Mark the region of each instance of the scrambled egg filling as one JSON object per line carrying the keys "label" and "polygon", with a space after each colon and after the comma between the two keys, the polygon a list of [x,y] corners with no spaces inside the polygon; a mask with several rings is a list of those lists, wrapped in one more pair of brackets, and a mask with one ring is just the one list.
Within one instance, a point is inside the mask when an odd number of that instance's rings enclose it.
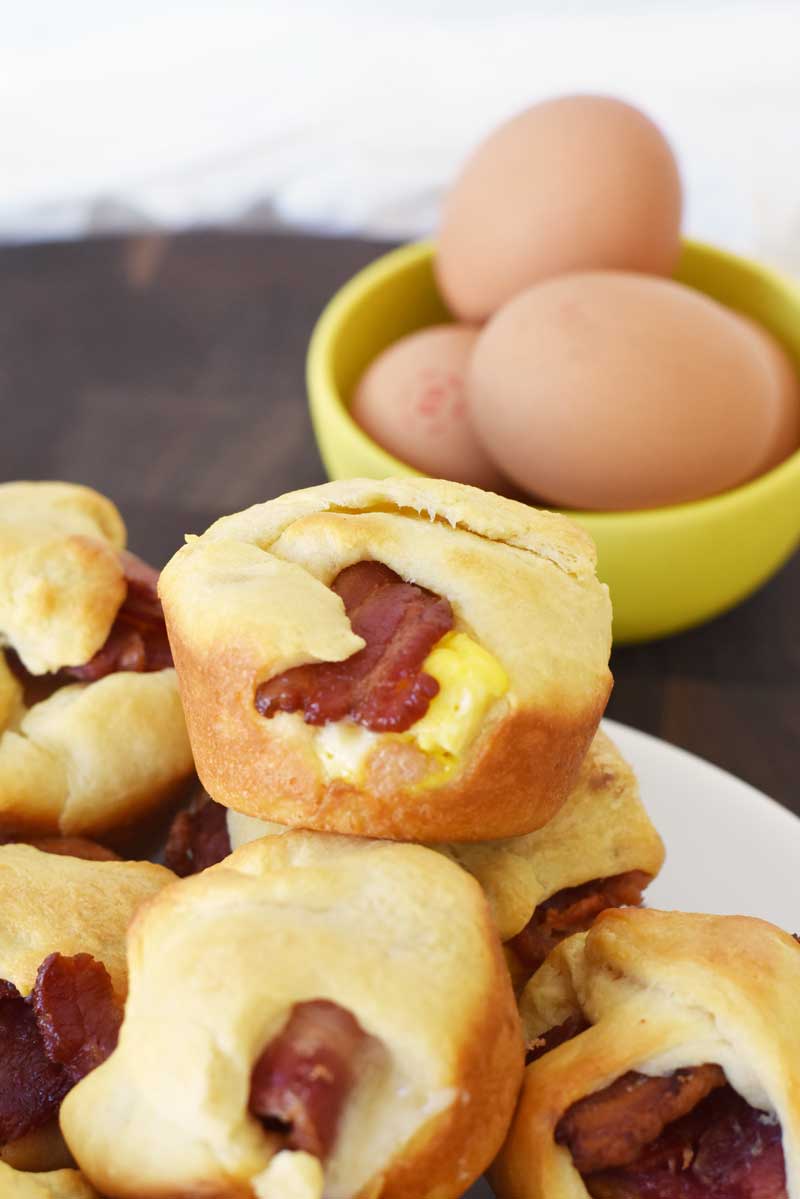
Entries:
{"label": "scrambled egg filling", "polygon": [[465,633],[451,632],[443,636],[424,661],[422,669],[436,679],[440,689],[429,705],[428,711],[407,732],[398,734],[379,734],[347,721],[332,723],[320,729],[316,739],[316,748],[328,777],[356,781],[369,752],[380,737],[413,743],[438,762],[439,769],[426,777],[422,786],[438,785],[455,769],[459,757],[477,734],[484,716],[490,705],[505,694],[509,686],[508,676],[498,660]]}

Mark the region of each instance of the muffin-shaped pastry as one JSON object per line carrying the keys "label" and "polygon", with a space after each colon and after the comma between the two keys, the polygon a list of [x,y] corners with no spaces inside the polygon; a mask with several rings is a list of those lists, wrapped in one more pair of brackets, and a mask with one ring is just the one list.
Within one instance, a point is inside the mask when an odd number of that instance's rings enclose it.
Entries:
{"label": "muffin-shaped pastry", "polygon": [[570,792],[609,695],[610,606],[606,588],[596,580],[594,548],[584,533],[564,518],[462,485],[426,479],[339,482],[296,492],[219,521],[179,551],[161,574],[160,589],[199,776],[213,799],[252,816],[300,827],[414,841],[483,840],[526,833],[550,820]]}
{"label": "muffin-shaped pastry", "polygon": [[124,550],[125,529],[115,505],[96,492],[74,484],[44,482],[0,484],[0,646],[0,737],[0,834],[106,834],[144,818],[192,771],[192,758],[156,588],[157,572]]}
{"label": "muffin-shaped pastry", "polygon": [[130,990],[118,1047],[106,1062],[75,1087],[62,1106],[61,1127],[73,1155],[93,1185],[115,1199],[186,1199],[199,1195],[238,1199],[451,1199],[460,1196],[493,1158],[508,1128],[522,1073],[523,1045],[515,1002],[484,896],[473,879],[439,854],[419,846],[293,832],[246,845],[219,865],[168,888],[135,919],[129,934]]}
{"label": "muffin-shaped pastry", "polygon": [[[587,929],[601,909],[640,904],[643,891],[663,865],[664,847],[642,804],[635,775],[610,738],[599,729],[582,765],[576,785],[561,809],[546,826],[532,833],[503,841],[436,845],[472,874],[483,887],[516,979],[525,980],[538,968],[555,945],[574,932]],[[257,820],[210,801],[176,817],[166,863],[181,874],[191,873],[224,858],[231,850],[260,837],[286,832],[282,826]]]}
{"label": "muffin-shaped pastry", "polygon": [[493,1170],[493,1184],[499,1199],[743,1199],[798,1199],[800,1190],[800,944],[788,934],[758,919],[633,910],[603,912],[591,930],[562,942],[528,984],[521,1004],[532,1058],[508,1140]]}
{"label": "muffin-shaped pastry", "polygon": [[79,1172],[73,1169],[63,1169],[52,1172],[40,1173],[30,1173],[18,1171],[0,1161],[0,1193],[4,1199],[100,1199],[96,1191],[86,1181]]}
{"label": "muffin-shaped pastry", "polygon": [[125,938],[127,927],[137,908],[175,878],[167,869],[147,862],[92,861],[48,854],[26,845],[0,846],[0,1159],[19,1170],[54,1170],[70,1162],[55,1122],[62,1099],[72,1086],[108,1054],[116,1042],[127,985]]}

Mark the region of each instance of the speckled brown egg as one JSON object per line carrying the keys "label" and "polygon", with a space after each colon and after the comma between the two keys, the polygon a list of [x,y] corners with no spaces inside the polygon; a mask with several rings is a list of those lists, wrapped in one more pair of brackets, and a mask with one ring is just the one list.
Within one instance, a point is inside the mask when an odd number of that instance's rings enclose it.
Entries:
{"label": "speckled brown egg", "polygon": [[477,335],[477,329],[458,325],[442,325],[425,328],[392,344],[371,363],[358,384],[351,406],[351,415],[368,434],[386,450],[424,474],[496,490],[503,486],[502,476],[477,439],[467,409],[465,390],[466,369]]}
{"label": "speckled brown egg", "polygon": [[436,272],[439,286],[452,311],[463,321],[483,321],[518,292],[545,278],[562,273],[598,269],[630,270],[665,275],[672,273],[678,257],[682,196],[678,167],[667,140],[653,122],[638,109],[616,98],[575,94],[537,104],[500,126],[471,155],[445,201],[436,251]]}
{"label": "speckled brown egg", "polygon": [[496,465],[523,488],[553,504],[576,508],[608,510],[646,508],[697,499],[738,485],[767,469],[786,434],[785,396],[792,395],[758,331],[714,300],[675,281],[626,273],[600,272],[564,276],[536,285],[509,302],[486,326],[474,348],[467,381],[473,424]]}

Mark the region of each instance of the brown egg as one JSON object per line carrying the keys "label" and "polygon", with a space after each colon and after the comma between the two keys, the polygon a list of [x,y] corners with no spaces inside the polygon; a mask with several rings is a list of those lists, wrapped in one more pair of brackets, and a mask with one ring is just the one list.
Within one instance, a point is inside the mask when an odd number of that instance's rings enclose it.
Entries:
{"label": "brown egg", "polygon": [[761,465],[759,473],[772,469],[800,448],[800,373],[784,348],[771,333],[755,320],[741,313],[737,314],[757,340],[760,352],[764,354],[768,369],[775,375],[779,418],[766,458]]}
{"label": "brown egg", "polygon": [[670,275],[678,258],[682,195],[677,163],[665,138],[649,118],[631,105],[610,97],[579,95],[550,100],[527,109],[494,131],[471,155],[445,202],[436,255],[436,271],[440,290],[454,313],[464,321],[481,322],[520,291],[547,277],[573,271],[616,269]]}
{"label": "brown egg", "polygon": [[676,282],[634,274],[597,272],[550,279],[513,299],[489,322],[475,345],[468,378],[468,394],[474,426],[495,463],[520,486],[556,505],[606,510],[646,508],[696,499],[728,489],[760,473],[785,435],[785,383],[759,337],[738,316],[702,294]]}
{"label": "brown egg", "polygon": [[477,335],[477,330],[459,325],[430,326],[393,344],[373,361],[359,382],[351,407],[351,415],[373,439],[399,459],[426,474],[495,490],[503,484],[502,476],[478,441],[468,415],[464,387],[466,369]]}

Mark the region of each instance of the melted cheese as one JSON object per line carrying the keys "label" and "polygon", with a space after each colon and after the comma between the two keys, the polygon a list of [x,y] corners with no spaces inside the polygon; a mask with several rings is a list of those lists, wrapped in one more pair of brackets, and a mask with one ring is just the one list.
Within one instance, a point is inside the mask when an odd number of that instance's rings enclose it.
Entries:
{"label": "melted cheese", "polygon": [[500,664],[490,653],[464,633],[450,632],[439,641],[425,660],[422,669],[437,680],[441,689],[431,702],[427,712],[409,731],[422,751],[457,758],[477,734],[482,720],[489,706],[505,694],[509,686],[508,676]]}
{"label": "melted cheese", "polygon": [[317,1158],[305,1152],[299,1151],[295,1152],[286,1150],[278,1153],[263,1172],[252,1180],[253,1190],[258,1199],[322,1199],[324,1184],[324,1178],[321,1164]]}
{"label": "melted cheese", "polygon": [[439,785],[456,767],[461,754],[474,739],[490,705],[505,694],[509,686],[508,676],[496,658],[463,632],[450,632],[440,639],[423,663],[423,670],[437,680],[440,689],[429,705],[428,711],[406,733],[384,734],[372,732],[353,722],[343,721],[328,724],[319,730],[316,737],[316,749],[327,777],[357,781],[367,757],[379,739],[389,738],[413,743],[438,762],[439,768],[427,776],[420,786]]}

